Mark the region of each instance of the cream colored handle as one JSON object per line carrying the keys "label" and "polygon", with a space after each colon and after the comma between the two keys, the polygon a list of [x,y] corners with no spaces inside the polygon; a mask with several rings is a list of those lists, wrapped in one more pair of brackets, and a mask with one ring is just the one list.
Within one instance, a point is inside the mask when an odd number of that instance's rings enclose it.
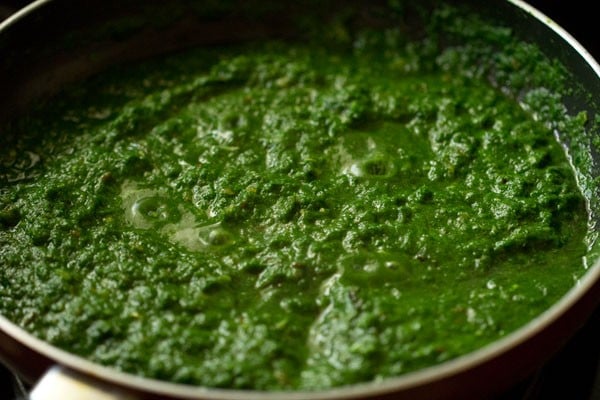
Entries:
{"label": "cream colored handle", "polygon": [[54,366],[47,371],[44,375],[37,383],[31,392],[29,398],[31,400],[134,400],[134,398],[126,396],[122,393],[116,391],[112,388],[108,386],[103,386],[93,382],[81,375],[58,366]]}

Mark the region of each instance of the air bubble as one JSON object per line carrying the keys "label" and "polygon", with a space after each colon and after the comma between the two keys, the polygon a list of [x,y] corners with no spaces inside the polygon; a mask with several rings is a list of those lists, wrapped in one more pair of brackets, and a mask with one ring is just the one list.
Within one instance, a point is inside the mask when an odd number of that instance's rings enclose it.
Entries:
{"label": "air bubble", "polygon": [[131,211],[134,218],[140,217],[150,221],[167,221],[169,218],[168,206],[164,198],[157,196],[152,196],[139,199],[132,206]]}
{"label": "air bubble", "polygon": [[226,244],[231,241],[231,236],[228,231],[224,229],[219,227],[211,230],[208,235],[208,241],[207,239],[208,244],[215,246],[221,246]]}

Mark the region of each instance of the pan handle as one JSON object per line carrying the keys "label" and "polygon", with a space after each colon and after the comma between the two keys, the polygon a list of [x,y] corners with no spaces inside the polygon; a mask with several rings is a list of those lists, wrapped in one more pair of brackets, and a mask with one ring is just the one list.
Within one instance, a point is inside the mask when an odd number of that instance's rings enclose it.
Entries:
{"label": "pan handle", "polygon": [[65,400],[134,400],[134,398],[106,385],[102,385],[73,371],[64,368],[59,366],[52,366],[42,377],[37,383],[29,395],[29,400],[54,400],[58,399]]}

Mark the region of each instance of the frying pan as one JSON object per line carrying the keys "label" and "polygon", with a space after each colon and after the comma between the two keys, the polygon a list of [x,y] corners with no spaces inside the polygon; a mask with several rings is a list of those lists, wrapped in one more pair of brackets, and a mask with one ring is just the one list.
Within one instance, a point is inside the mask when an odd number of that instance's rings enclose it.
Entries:
{"label": "frying pan", "polygon": [[[275,37],[295,39],[303,36],[293,19],[305,14],[325,20],[330,13],[350,2],[369,7],[387,7],[385,2],[348,1],[344,2],[261,2],[262,13],[257,13],[256,1],[200,2],[171,0],[167,11],[160,1],[106,1],[38,0],[0,24],[0,121],[25,113],[34,100],[50,96],[68,83],[82,79],[111,65],[140,59],[189,46]],[[442,364],[394,378],[323,391],[274,393],[206,388],[176,384],[138,377],[95,364],[41,341],[0,315],[0,360],[24,381],[35,386],[30,396],[33,400],[48,399],[275,399],[288,400],[311,399],[431,399],[492,398],[529,375],[552,356],[586,321],[600,302],[600,262],[592,260],[586,273],[564,297],[544,313],[513,333],[479,350]],[[561,28],[534,8],[518,0],[497,0],[487,2],[465,1],[487,17],[509,27],[522,39],[537,44],[548,57],[558,60],[573,75],[572,90],[563,99],[569,113],[584,110],[597,116],[600,99],[600,67],[580,44]],[[589,126],[585,134],[593,161],[583,173],[592,179],[600,175],[598,151],[589,139],[600,133]],[[592,216],[590,225],[596,231],[600,198],[595,188],[591,188],[589,205]]]}

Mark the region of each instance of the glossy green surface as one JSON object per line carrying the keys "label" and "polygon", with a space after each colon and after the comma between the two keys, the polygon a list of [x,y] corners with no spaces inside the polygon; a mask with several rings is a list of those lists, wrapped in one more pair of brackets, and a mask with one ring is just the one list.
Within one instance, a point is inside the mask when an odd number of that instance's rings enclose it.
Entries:
{"label": "glossy green surface", "polygon": [[[393,31],[360,33],[338,48],[272,42],[232,47],[198,49],[136,66],[119,68],[71,89],[30,115],[5,127],[0,144],[0,312],[40,338],[99,363],[144,376],[213,387],[264,389],[317,389],[395,376],[457,357],[500,338],[541,313],[564,294],[583,273],[588,215],[569,162],[548,121],[540,120],[555,99],[549,90],[560,85],[560,69],[539,62],[540,54],[528,46],[515,44],[514,52],[497,53],[478,44],[441,51],[428,42],[416,44]],[[508,31],[489,32],[490,41],[513,44]],[[583,115],[569,119],[565,129],[579,129],[586,121]],[[534,65],[538,71],[533,82],[525,76]]]}

